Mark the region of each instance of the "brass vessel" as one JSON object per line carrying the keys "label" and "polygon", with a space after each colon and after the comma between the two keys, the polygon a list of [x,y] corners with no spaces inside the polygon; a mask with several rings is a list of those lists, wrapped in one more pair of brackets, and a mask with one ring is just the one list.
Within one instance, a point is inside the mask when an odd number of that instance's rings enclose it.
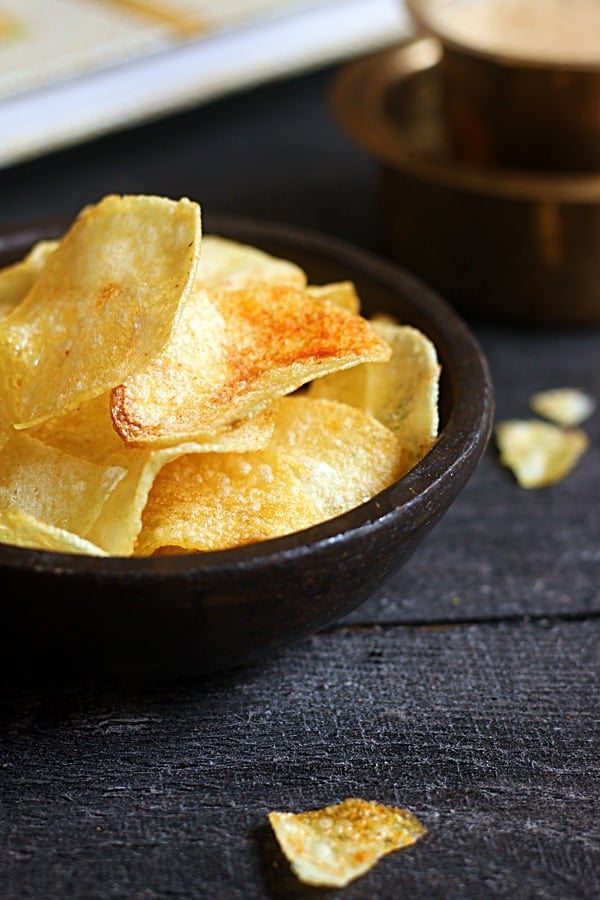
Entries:
{"label": "brass vessel", "polygon": [[445,112],[445,94],[441,76],[442,47],[436,38],[421,37],[345,65],[333,81],[331,99],[335,116],[346,132],[381,162],[382,209],[391,255],[434,287],[467,316],[506,323],[539,326],[583,326],[600,324],[600,174],[533,171],[478,166],[457,158]]}

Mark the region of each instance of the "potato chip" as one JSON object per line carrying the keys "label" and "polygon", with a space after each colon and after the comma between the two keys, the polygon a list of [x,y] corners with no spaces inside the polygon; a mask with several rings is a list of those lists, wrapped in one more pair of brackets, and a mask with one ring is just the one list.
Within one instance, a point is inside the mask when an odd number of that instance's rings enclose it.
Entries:
{"label": "potato chip", "polygon": [[309,885],[327,887],[343,887],[368,871],[386,854],[412,845],[426,834],[427,830],[415,816],[407,810],[357,798],[349,798],[338,804],[300,813],[270,812],[268,818],[279,845],[299,880]]}
{"label": "potato chip", "polygon": [[387,360],[391,354],[390,348],[365,319],[325,301],[311,298],[302,291],[287,285],[274,286],[257,283],[240,291],[197,290],[191,295],[166,349],[147,369],[113,390],[111,408],[116,430],[129,445],[166,445],[186,440],[195,440],[224,428],[237,419],[255,412],[314,378],[366,361]]}
{"label": "potato chip", "polygon": [[19,547],[66,553],[72,553],[93,556],[109,556],[106,552],[78,535],[43,522],[21,509],[9,508],[0,509],[0,542]]}
{"label": "potato chip", "polygon": [[135,554],[147,555],[166,547],[176,547],[183,551],[209,551],[252,543],[297,531],[319,522],[320,512],[304,487],[304,470],[297,462],[268,447],[256,453],[200,454],[182,456],[162,468],[155,480],[143,515],[143,525]]}
{"label": "potato chip", "polygon": [[507,420],[496,424],[495,433],[501,463],[511,469],[521,487],[529,489],[547,486],[558,482],[570,473],[589,446],[589,440],[586,434],[579,429],[567,430],[551,423],[534,420]]}
{"label": "potato chip", "polygon": [[98,518],[108,497],[125,474],[124,470],[117,466],[101,466],[62,452],[25,433],[14,432],[0,451],[0,508],[21,509],[38,519],[54,527],[67,530],[85,537]]}
{"label": "potato chip", "polygon": [[0,369],[3,385],[9,386],[12,421],[22,428],[75,408],[84,401],[98,395],[149,364],[164,349],[195,275],[200,241],[200,212],[198,204],[183,199],[177,202],[157,197],[133,196],[109,196],[83,211],[50,255],[26,297],[13,313],[0,322]]}
{"label": "potato chip", "polygon": [[393,348],[390,362],[384,366],[367,363],[313,382],[308,392],[311,397],[337,399],[362,409],[384,424],[398,436],[404,448],[407,468],[414,466],[434,444],[438,433],[439,423],[438,403],[440,366],[434,345],[423,333],[410,326],[402,326],[380,316],[372,321],[373,328]]}
{"label": "potato chip", "polygon": [[344,281],[318,285],[308,285],[306,289],[306,295],[311,298],[325,300],[341,307],[355,314],[359,314],[360,310],[360,299],[356,290],[354,283],[350,281]]}
{"label": "potato chip", "polygon": [[306,489],[318,505],[322,521],[351,509],[368,500],[402,476],[407,470],[406,457],[401,442],[387,427],[366,413],[352,406],[323,398],[315,399],[300,395],[284,398],[279,405],[271,446],[279,449],[307,469]]}
{"label": "potato chip", "polygon": [[126,556],[132,554],[142,523],[142,512],[156,475],[166,463],[186,453],[240,451],[263,448],[268,442],[274,429],[274,415],[270,409],[253,418],[241,421],[228,430],[209,439],[203,444],[190,442],[156,450],[127,448],[113,429],[109,406],[109,392],[85,403],[77,410],[66,415],[47,421],[30,432],[39,440],[64,452],[100,466],[118,466],[125,475],[108,497],[88,536],[95,544],[114,555]]}
{"label": "potato chip", "polygon": [[24,299],[36,280],[44,266],[47,258],[57,247],[58,241],[39,241],[30,251],[24,259],[0,270],[0,320],[11,312]]}
{"label": "potato chip", "polygon": [[536,392],[530,399],[530,405],[533,411],[556,424],[569,428],[578,426],[591,416],[595,408],[595,403],[594,399],[579,389],[573,388],[558,388]]}
{"label": "potato chip", "polygon": [[[110,391],[84,403],[76,410],[45,422],[31,429],[28,433],[57,448],[101,465],[127,465],[126,461],[136,456],[136,448],[127,448],[114,430],[110,412]],[[263,448],[270,441],[274,427],[274,409],[268,408],[257,415],[238,420],[230,426],[209,436],[202,442],[195,442],[198,452],[238,452]],[[151,452],[144,447],[143,453]]]}
{"label": "potato chip", "polygon": [[255,542],[301,530],[352,508],[386,487],[403,472],[402,450],[396,437],[385,427],[361,411],[332,401],[298,397],[285,397],[277,404],[273,437],[265,450],[248,453],[230,453],[183,456],[165,466],[156,477],[143,516],[143,527],[135,553],[152,554],[162,547],[177,547],[190,551],[213,550]]}
{"label": "potato chip", "polygon": [[215,287],[225,290],[239,290],[253,283],[262,282],[273,285],[286,284],[302,289],[306,284],[306,275],[300,267],[291,261],[273,256],[253,246],[212,234],[203,235],[196,281],[198,287],[211,288]]}

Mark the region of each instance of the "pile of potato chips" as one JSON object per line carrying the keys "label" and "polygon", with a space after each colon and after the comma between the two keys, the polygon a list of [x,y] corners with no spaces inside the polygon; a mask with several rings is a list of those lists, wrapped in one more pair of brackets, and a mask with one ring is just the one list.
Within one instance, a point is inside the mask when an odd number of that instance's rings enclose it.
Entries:
{"label": "pile of potato chips", "polygon": [[216,235],[202,235],[200,207],[196,202],[144,195],[110,195],[83,210],[60,240],[39,242],[24,259],[0,271],[0,540],[9,544],[76,553],[125,556],[208,551],[251,543],[306,528],[361,504],[400,477],[430,449],[437,437],[439,364],[434,346],[421,332],[382,317],[368,320],[360,314],[359,299],[351,281],[315,286],[295,263]]}

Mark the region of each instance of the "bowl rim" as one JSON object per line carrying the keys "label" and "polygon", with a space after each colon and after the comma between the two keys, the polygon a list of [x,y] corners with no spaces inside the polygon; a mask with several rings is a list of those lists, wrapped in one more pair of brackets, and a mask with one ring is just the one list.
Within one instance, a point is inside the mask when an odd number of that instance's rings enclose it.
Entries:
{"label": "bowl rim", "polygon": [[444,29],[437,26],[431,10],[434,0],[404,0],[408,12],[415,24],[427,34],[436,37],[442,45],[467,59],[474,58],[488,63],[513,69],[544,71],[555,73],[589,73],[600,77],[600,59],[596,62],[589,60],[557,60],[541,57],[530,57],[523,54],[506,52],[477,46],[448,34]]}
{"label": "bowl rim", "polygon": [[[427,332],[438,348],[451,355],[455,388],[451,411],[434,447],[410,472],[365,503],[333,518],[300,531],[244,546],[195,554],[180,554],[152,557],[92,556],[26,548],[0,543],[0,569],[33,570],[37,573],[85,575],[140,579],[172,576],[178,574],[217,577],[229,570],[262,567],[314,552],[315,548],[384,527],[401,515],[408,516],[414,507],[431,504],[441,483],[456,478],[466,463],[477,464],[487,445],[492,429],[494,406],[493,386],[488,364],[477,339],[461,316],[435,291],[413,274],[371,252],[343,239],[305,228],[271,221],[259,221],[249,217],[218,215],[204,216],[204,234],[215,233],[258,244],[272,242],[289,244],[290,253],[308,251],[338,266],[359,272],[368,279],[401,294],[410,311],[427,322]],[[71,220],[53,219],[0,231],[0,267],[3,258],[25,252],[37,239],[59,236]]]}
{"label": "bowl rim", "polygon": [[334,114],[342,127],[353,139],[387,166],[442,186],[481,195],[529,201],[593,206],[600,203],[600,174],[549,172],[512,168],[484,167],[450,159],[440,161],[420,155],[403,139],[403,131],[385,106],[386,93],[399,82],[437,67],[444,49],[436,36],[419,36],[357,59],[345,65],[334,76],[331,84],[330,99]]}

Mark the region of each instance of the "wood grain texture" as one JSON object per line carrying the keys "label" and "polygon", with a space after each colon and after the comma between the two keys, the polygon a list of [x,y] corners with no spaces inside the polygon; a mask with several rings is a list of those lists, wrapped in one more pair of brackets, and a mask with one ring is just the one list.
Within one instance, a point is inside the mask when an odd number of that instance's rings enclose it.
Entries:
{"label": "wood grain texture", "polygon": [[385,898],[397,896],[453,898],[479,897],[592,898],[600,891],[597,802],[598,622],[593,620],[548,627],[539,624],[345,629],[312,638],[260,665],[199,681],[164,685],[53,685],[3,694],[2,798],[0,880],[2,897],[249,897],[315,896],[292,878],[265,825],[268,810],[314,808],[353,795],[409,807],[430,830],[418,846],[389,857],[338,896]]}
{"label": "wood grain texture", "polygon": [[[590,438],[590,447],[575,470],[560,484],[530,492],[519,487],[509,471],[500,465],[493,438],[476,473],[440,523],[401,573],[350,617],[348,622],[399,622],[458,621],[525,616],[563,615],[570,618],[600,612],[600,415],[600,408],[582,426]],[[600,402],[600,334],[596,331],[556,333],[480,328],[476,331],[490,364],[496,395],[496,419],[532,417],[528,399],[535,391],[550,387],[573,386],[583,389]]]}

